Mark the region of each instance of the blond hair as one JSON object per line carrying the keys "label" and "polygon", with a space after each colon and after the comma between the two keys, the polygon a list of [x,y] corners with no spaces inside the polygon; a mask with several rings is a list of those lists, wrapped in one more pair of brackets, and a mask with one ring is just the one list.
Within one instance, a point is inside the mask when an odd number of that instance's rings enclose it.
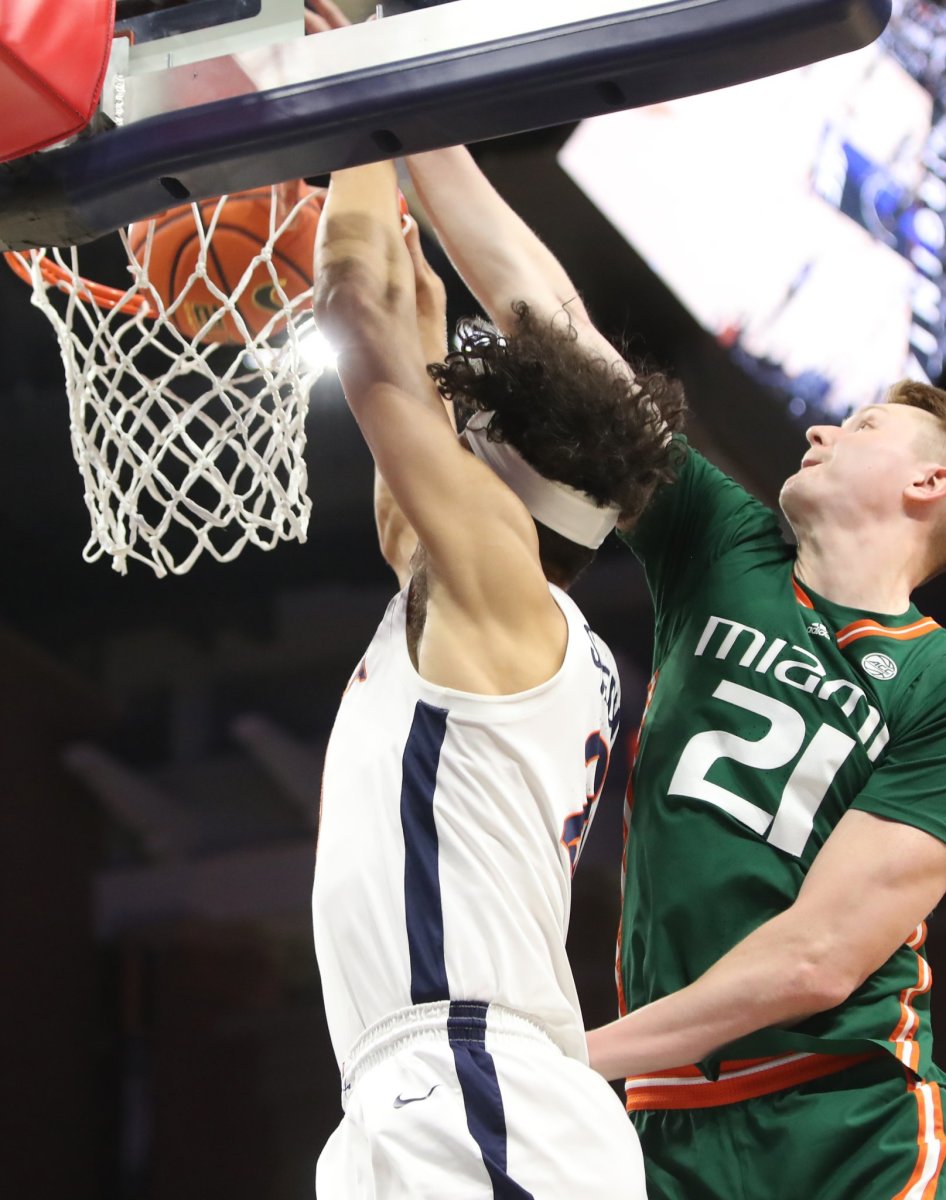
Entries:
{"label": "blond hair", "polygon": [[936,417],[946,441],[946,390],[927,384],[903,378],[889,389],[886,399],[887,403],[904,405],[917,408]]}
{"label": "blond hair", "polygon": [[[907,379],[903,379],[892,386],[887,394],[886,403],[913,407],[931,414],[937,421],[939,436],[930,447],[932,455],[946,466],[946,390],[927,384]],[[926,578],[930,579],[946,570],[946,513],[934,523],[930,539],[930,556],[932,569]]]}

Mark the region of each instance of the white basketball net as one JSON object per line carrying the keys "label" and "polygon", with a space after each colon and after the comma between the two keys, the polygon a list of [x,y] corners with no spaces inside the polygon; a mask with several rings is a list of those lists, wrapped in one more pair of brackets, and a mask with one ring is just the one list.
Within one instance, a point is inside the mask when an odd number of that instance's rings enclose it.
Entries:
{"label": "white basketball net", "polygon": [[[110,554],[115,571],[125,574],[129,558],[147,563],[159,577],[187,572],[204,550],[220,561],[233,560],[248,543],[269,550],[281,540],[305,541],[310,509],[303,455],[309,390],[326,361],[318,362],[317,336],[311,317],[311,289],[289,299],[271,260],[272,246],[305,201],[304,196],[288,208],[272,188],[269,237],[230,295],[208,278],[207,259],[224,196],[209,221],[195,218],[201,241],[195,271],[166,309],[150,281],[151,232],[135,258],[126,233],[120,234],[129,260],[130,283],[107,303],[79,275],[79,250],[46,250],[15,255],[33,283],[33,303],[45,313],[56,330],[65,371],[72,444],[92,522],[92,533],[82,555],[89,562]],[[257,336],[249,330],[237,305],[258,264],[266,263],[278,309]],[[174,315],[199,277],[220,303],[201,331],[190,341],[173,323]],[[200,339],[227,315],[243,337],[244,347],[208,343]]]}

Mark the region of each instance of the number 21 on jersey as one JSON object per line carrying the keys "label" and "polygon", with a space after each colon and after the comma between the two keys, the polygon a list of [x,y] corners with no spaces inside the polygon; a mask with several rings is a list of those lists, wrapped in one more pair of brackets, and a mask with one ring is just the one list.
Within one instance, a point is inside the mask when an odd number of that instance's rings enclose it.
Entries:
{"label": "number 21 on jersey", "polygon": [[[669,784],[668,794],[694,798],[719,807],[775,847],[797,857],[803,853],[814,824],[816,814],[840,768],[855,745],[855,740],[830,724],[821,724],[805,746],[807,733],[803,717],[788,704],[729,681],[719,682],[713,698],[766,719],[771,726],[761,739],[750,740],[725,731],[711,729],[694,735],[686,745]],[[715,762],[726,759],[760,771],[775,770],[789,764],[804,746],[804,750],[786,782],[774,815],[724,786],[710,781],[707,776]]]}

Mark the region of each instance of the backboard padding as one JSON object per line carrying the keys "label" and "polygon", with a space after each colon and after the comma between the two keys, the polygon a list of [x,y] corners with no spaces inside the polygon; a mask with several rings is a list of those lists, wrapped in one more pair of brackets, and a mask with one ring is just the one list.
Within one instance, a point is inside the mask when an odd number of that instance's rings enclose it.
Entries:
{"label": "backboard padding", "polygon": [[[283,55],[284,81],[258,91],[251,77],[261,64],[253,54],[217,58],[179,70],[202,82],[191,95],[218,98],[149,116],[66,147],[14,163],[0,173],[0,248],[77,244],[181,202],[460,142],[471,142],[722,87],[855,49],[875,39],[890,17],[890,0],[766,0],[672,0],[663,4],[590,2],[555,26],[537,21],[532,31],[496,36],[486,8],[516,8],[504,0],[456,0],[441,7],[390,18],[373,29],[367,25],[295,41],[266,53]],[[331,72],[330,47],[394,37],[396,22],[410,22],[409,53]],[[566,10],[558,0],[526,1],[524,8],[548,15]]]}

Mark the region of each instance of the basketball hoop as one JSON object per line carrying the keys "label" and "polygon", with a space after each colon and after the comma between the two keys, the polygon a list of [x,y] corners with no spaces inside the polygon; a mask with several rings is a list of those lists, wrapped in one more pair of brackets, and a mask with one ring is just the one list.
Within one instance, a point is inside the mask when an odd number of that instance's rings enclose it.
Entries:
{"label": "basketball hoop", "polygon": [[[109,554],[114,569],[124,575],[130,558],[147,563],[159,577],[187,572],[204,550],[220,561],[232,561],[248,543],[269,550],[282,540],[305,541],[310,508],[303,455],[309,390],[325,364],[312,355],[311,268],[288,289],[277,243],[303,214],[312,237],[322,198],[300,184],[260,189],[252,195],[265,200],[268,225],[239,280],[227,280],[218,267],[223,251],[213,243],[228,197],[191,205],[196,259],[169,296],[155,251],[164,217],[120,233],[130,278],[125,289],[92,282],[80,273],[78,248],[6,253],[11,269],[32,286],[32,301],[54,326],[65,371],[73,451],[82,477],[93,529],[82,555],[89,563]],[[249,309],[249,297],[264,293],[264,314]],[[200,314],[193,332],[183,317],[184,311]]]}

